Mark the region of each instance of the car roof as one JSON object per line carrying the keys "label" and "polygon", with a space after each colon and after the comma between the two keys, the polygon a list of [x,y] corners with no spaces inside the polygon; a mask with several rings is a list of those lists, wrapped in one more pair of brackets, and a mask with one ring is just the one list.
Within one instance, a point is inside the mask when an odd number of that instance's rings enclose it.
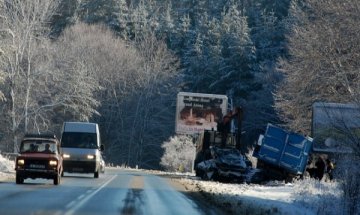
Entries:
{"label": "car roof", "polygon": [[59,142],[59,141],[55,134],[46,133],[44,134],[25,134],[22,140],[23,143],[23,141],[34,140],[42,140],[51,141],[57,143],[55,142]]}

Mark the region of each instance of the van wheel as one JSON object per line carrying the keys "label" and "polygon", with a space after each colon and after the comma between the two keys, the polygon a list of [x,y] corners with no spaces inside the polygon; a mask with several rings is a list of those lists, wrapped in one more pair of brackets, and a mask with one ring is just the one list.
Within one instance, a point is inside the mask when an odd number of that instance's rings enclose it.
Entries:
{"label": "van wheel", "polygon": [[99,178],[99,171],[95,171],[97,172],[94,172],[94,178]]}
{"label": "van wheel", "polygon": [[61,176],[60,174],[56,174],[58,175],[54,177],[54,182],[53,180],[54,185],[59,185],[60,184]]}
{"label": "van wheel", "polygon": [[22,184],[24,181],[24,179],[20,176],[17,174],[16,175],[16,184]]}

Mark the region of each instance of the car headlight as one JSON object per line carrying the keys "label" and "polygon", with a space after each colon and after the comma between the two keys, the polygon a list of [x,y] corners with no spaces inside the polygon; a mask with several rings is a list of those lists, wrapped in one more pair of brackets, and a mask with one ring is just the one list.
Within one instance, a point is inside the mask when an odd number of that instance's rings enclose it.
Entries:
{"label": "car headlight", "polygon": [[63,158],[65,159],[70,158],[70,155],[68,154],[63,154]]}
{"label": "car headlight", "polygon": [[57,163],[59,163],[55,160],[50,160],[49,163],[50,166],[57,166]]}
{"label": "car headlight", "polygon": [[95,159],[95,155],[87,155],[87,159],[91,160],[94,159]]}
{"label": "car headlight", "polygon": [[18,165],[24,165],[25,163],[24,159],[19,159],[17,162]]}

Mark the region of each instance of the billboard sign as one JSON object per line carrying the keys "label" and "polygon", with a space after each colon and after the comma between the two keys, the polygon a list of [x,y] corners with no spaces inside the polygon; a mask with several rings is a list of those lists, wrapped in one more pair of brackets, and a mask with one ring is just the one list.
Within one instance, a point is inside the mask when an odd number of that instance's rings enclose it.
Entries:
{"label": "billboard sign", "polygon": [[199,133],[205,129],[210,130],[217,130],[217,122],[221,121],[223,116],[226,114],[227,108],[228,99],[226,95],[209,94],[195,93],[183,92],[179,92],[177,96],[176,121],[176,133],[181,134],[192,134]]}

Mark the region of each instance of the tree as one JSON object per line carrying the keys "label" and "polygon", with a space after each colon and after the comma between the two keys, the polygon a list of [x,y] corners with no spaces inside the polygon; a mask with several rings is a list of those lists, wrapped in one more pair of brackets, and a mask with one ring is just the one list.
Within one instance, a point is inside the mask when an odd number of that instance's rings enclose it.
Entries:
{"label": "tree", "polygon": [[287,38],[289,45],[289,57],[281,60],[278,66],[279,70],[285,75],[284,81],[279,87],[276,94],[276,108],[280,113],[283,121],[287,123],[292,130],[299,131],[309,134],[311,117],[311,107],[314,101],[335,102],[350,102],[358,100],[358,96],[360,91],[359,81],[360,77],[359,69],[359,63],[356,59],[360,52],[360,48],[355,44],[359,44],[359,39],[356,35],[359,30],[358,22],[358,10],[359,6],[357,2],[344,0],[340,2],[314,1],[308,1],[305,3],[295,1],[292,8],[288,26],[290,30],[289,34]]}
{"label": "tree", "polygon": [[[289,56],[281,60],[278,66],[279,70],[284,74],[284,80],[277,89],[275,106],[281,115],[282,119],[292,130],[310,134],[312,104],[317,101],[326,102],[349,103],[359,104],[360,87],[359,83],[360,79],[360,64],[358,60],[360,52],[358,32],[360,31],[359,21],[360,3],[356,1],[346,0],[336,1],[314,0],[305,1],[293,1],[288,23],[289,33],[287,37],[289,48]],[[353,152],[340,160],[346,165],[339,165],[340,176],[343,192],[343,202],[345,214],[355,214],[360,212],[359,203],[359,192],[353,192],[359,189],[360,185],[359,181],[360,173],[357,166],[351,167],[360,161],[360,136],[356,129],[345,126],[340,127],[332,126],[335,130],[341,133],[343,139],[343,143],[352,148]]]}
{"label": "tree", "polygon": [[60,3],[57,9],[55,15],[54,13],[51,19],[51,36],[56,38],[60,35],[65,28],[75,23],[76,19],[75,14],[78,8],[81,1],[82,0],[60,0]]}
{"label": "tree", "polygon": [[[125,41],[118,37],[110,30],[104,26],[83,24],[79,23],[66,30],[57,43],[57,52],[61,55],[55,59],[58,59],[58,64],[65,64],[59,69],[66,71],[66,75],[72,77],[86,77],[90,79],[80,88],[75,82],[73,87],[68,86],[70,91],[69,96],[74,92],[86,91],[86,95],[98,102],[99,106],[95,106],[96,114],[90,119],[99,123],[102,130],[102,139],[106,146],[107,161],[134,166],[153,167],[158,165],[161,154],[160,143],[173,131],[175,110],[171,104],[175,94],[176,86],[173,79],[176,74],[177,62],[175,57],[167,48],[163,41],[157,40],[154,34],[143,34],[132,43]],[[82,66],[84,73],[79,73],[73,68],[73,64]],[[91,104],[85,107],[91,108]],[[79,103],[87,100],[82,99]]]}
{"label": "tree", "polygon": [[193,163],[196,149],[191,137],[183,135],[181,136],[176,136],[172,137],[161,146],[164,148],[164,154],[161,158],[161,164],[166,170],[173,171],[180,171],[191,172],[193,168]]}
{"label": "tree", "polygon": [[133,125],[132,136],[129,142],[129,146],[136,145],[135,150],[137,154],[135,162],[141,166],[153,167],[158,165],[161,154],[160,143],[174,132],[174,122],[175,112],[174,99],[177,92],[176,82],[178,67],[177,59],[167,47],[163,41],[157,39],[154,34],[145,34],[143,38],[137,40],[135,46],[144,60],[144,64],[142,69],[143,73],[142,85],[134,92],[133,97],[136,105],[132,110],[134,111],[128,116],[133,116],[131,123]]}
{"label": "tree", "polygon": [[114,101],[118,104],[119,114],[119,118],[115,120],[112,115],[103,116],[108,118],[112,117],[112,127],[116,126],[120,129],[111,133],[110,138],[118,140],[110,146],[115,153],[111,155],[111,160],[131,166],[137,165],[141,167],[152,168],[157,168],[161,154],[160,143],[174,132],[174,117],[175,112],[174,99],[177,90],[175,81],[177,64],[176,58],[167,48],[164,42],[156,39],[154,34],[145,34],[143,38],[139,38],[134,45],[136,48],[138,56],[142,61],[137,70],[139,76],[131,79],[137,81],[135,87],[127,90],[127,95]]}
{"label": "tree", "polygon": [[76,11],[76,16],[79,21],[84,22],[90,24],[105,24],[110,27],[110,28],[115,30],[119,30],[119,25],[116,12],[117,13],[119,9],[118,6],[117,2],[114,0],[81,0],[79,4],[79,6]]}
{"label": "tree", "polygon": [[[102,90],[98,78],[98,73],[101,69],[99,63],[98,55],[102,55],[100,50],[97,54],[94,50],[94,46],[93,41],[89,41],[89,36],[88,34],[93,32],[85,32],[80,33],[77,29],[85,28],[86,24],[78,24],[66,29],[60,37],[53,43],[52,62],[52,70],[55,71],[58,77],[58,84],[54,86],[56,92],[63,92],[60,94],[59,103],[61,100],[61,107],[58,108],[58,114],[62,117],[62,121],[71,120],[89,121],[93,115],[99,114],[96,108],[102,103],[96,97],[97,92]],[[79,41],[78,37],[82,37],[83,41]]]}
{"label": "tree", "polygon": [[223,33],[222,44],[222,53],[224,59],[221,66],[220,75],[220,82],[215,84],[218,84],[228,87],[227,91],[230,96],[239,97],[246,99],[249,93],[260,89],[262,87],[256,82],[254,74],[258,71],[255,67],[256,54],[255,56],[255,48],[250,38],[250,30],[245,16],[239,11],[237,4],[232,4],[226,9],[224,11],[221,24]]}
{"label": "tree", "polygon": [[19,133],[28,131],[30,120],[36,120],[35,114],[40,107],[32,105],[37,103],[33,96],[34,88],[36,83],[41,69],[35,68],[34,61],[37,54],[37,49],[43,41],[46,45],[46,36],[48,33],[48,23],[58,4],[58,1],[39,1],[41,0],[27,1],[15,0],[9,1],[5,0],[0,2],[1,19],[0,23],[1,35],[0,48],[1,52],[0,59],[0,69],[5,75],[5,84],[2,88],[7,102],[3,108],[5,109],[3,118],[7,121],[10,126],[10,132],[4,131],[12,136],[13,144],[15,148]]}

